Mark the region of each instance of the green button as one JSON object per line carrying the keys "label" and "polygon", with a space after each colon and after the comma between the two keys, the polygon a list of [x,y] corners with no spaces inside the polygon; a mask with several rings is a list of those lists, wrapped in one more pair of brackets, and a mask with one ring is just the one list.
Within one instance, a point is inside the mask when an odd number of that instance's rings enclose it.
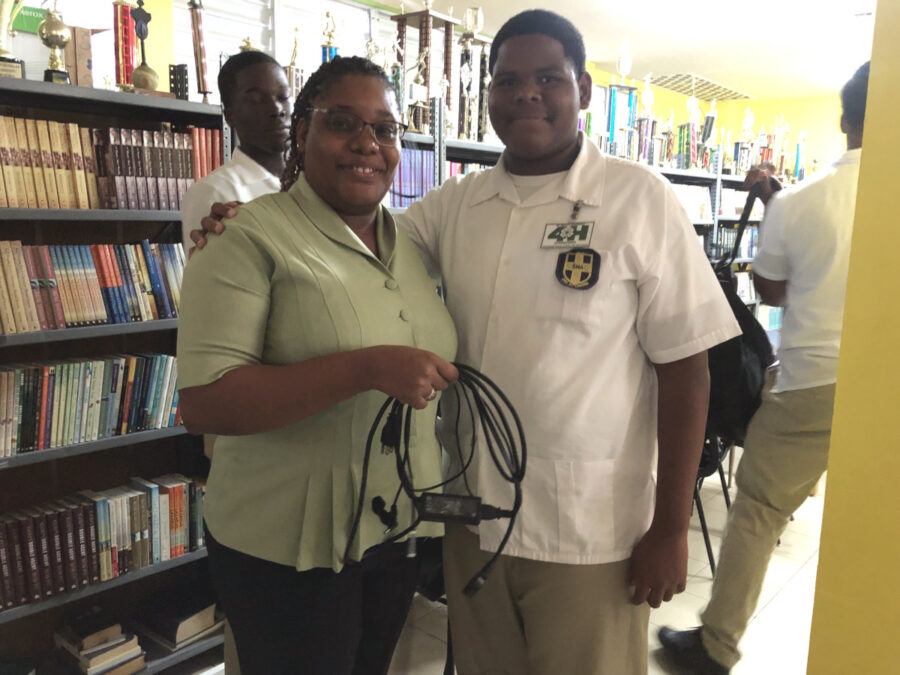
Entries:
{"label": "green button", "polygon": [[396,290],[399,286],[398,282],[393,279],[387,279],[384,283],[385,288],[392,290]]}
{"label": "green button", "polygon": [[407,322],[410,320],[409,315],[409,314],[406,310],[402,309],[401,308],[399,315],[400,319]]}

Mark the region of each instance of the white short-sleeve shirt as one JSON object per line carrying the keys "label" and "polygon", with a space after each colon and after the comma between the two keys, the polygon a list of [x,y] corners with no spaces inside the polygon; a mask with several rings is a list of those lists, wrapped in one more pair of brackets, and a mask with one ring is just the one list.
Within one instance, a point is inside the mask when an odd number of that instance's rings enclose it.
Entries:
{"label": "white short-sleeve shirt", "polygon": [[787,281],[786,302],[779,352],[780,365],[773,392],[822,386],[836,382],[842,323],[861,151],[855,148],[846,152],[833,166],[798,186],[781,191],[769,202],[760,230],[760,247],[753,264],[753,271],[770,280]]}
{"label": "white short-sleeve shirt", "polygon": [[[582,135],[580,153],[562,181],[554,181],[521,200],[504,166],[450,180],[410,208],[398,219],[421,249],[431,268],[442,276],[448,307],[459,332],[458,360],[479,369],[498,384],[511,400],[524,424],[528,450],[523,506],[505,554],[534,559],[587,565],[626,559],[651,522],[655,494],[654,475],[657,423],[657,382],[653,365],[686,358],[739,334],[737,323],[701,249],[689,219],[666,180],[647,167],[605,156]],[[486,452],[481,451],[469,473],[469,486],[489,504],[510,507],[513,489],[499,477]],[[598,275],[589,289],[566,288],[556,276],[561,257],[574,248],[589,249],[599,257]],[[496,550],[507,522],[487,521],[478,526],[482,550]],[[581,207],[572,219],[574,204]]]}
{"label": "white short-sleeve shirt", "polygon": [[234,151],[230,160],[191,186],[184,196],[181,209],[183,242],[186,254],[194,244],[190,237],[190,230],[201,229],[200,221],[208,214],[213,203],[231,201],[248,202],[260,196],[280,191],[280,179],[239,149]]}

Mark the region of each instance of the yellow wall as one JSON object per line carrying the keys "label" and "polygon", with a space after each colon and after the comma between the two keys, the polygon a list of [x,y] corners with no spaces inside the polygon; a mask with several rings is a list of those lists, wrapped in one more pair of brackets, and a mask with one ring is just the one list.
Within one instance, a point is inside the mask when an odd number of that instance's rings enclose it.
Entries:
{"label": "yellow wall", "polygon": [[175,62],[174,49],[174,25],[173,4],[172,0],[145,0],[144,9],[148,11],[152,16],[149,26],[149,35],[145,43],[147,64],[154,69],[159,77],[158,91],[169,91],[169,65]]}
{"label": "yellow wall", "polygon": [[900,288],[896,273],[900,236],[893,197],[900,182],[900,140],[893,92],[900,90],[900,4],[894,0],[879,0],[877,8],[865,134],[845,312],[836,401],[808,670],[813,675],[874,675],[900,672],[900,652],[896,649],[900,627],[900,584],[896,583],[900,564],[900,426],[896,425],[900,369]]}
{"label": "yellow wall", "polygon": [[[781,99],[756,99],[717,102],[719,129],[732,132],[732,137],[736,140],[741,131],[746,107],[750,108],[754,115],[754,132],[759,133],[760,127],[773,134],[777,118],[782,118],[790,127],[789,139],[790,147],[794,148],[801,131],[806,131],[806,166],[810,165],[813,159],[817,159],[819,167],[829,164],[839,157],[845,151],[845,136],[840,132],[839,123],[841,109],[839,91],[831,94],[799,98]],[[794,163],[792,158],[789,165]]]}

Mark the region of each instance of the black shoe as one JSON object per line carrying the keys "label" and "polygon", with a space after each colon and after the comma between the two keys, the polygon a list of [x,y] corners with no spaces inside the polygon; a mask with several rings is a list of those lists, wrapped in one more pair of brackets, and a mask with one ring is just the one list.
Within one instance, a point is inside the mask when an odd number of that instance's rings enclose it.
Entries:
{"label": "black shoe", "polygon": [[700,631],[700,627],[687,630],[678,631],[663,625],[658,632],[658,637],[666,654],[671,662],[692,675],[727,675],[731,669],[716,662],[708,653],[702,642]]}

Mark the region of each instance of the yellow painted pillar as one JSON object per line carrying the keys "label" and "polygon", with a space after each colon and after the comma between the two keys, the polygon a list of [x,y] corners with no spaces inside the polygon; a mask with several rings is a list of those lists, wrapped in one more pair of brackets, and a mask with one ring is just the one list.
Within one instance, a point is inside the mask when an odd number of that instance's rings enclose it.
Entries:
{"label": "yellow painted pillar", "polygon": [[857,204],[848,283],[822,537],[808,667],[812,675],[879,675],[900,672],[900,486],[900,306],[900,230],[898,226],[896,197],[900,179],[900,130],[897,125],[897,93],[900,88],[900,1],[878,0]]}
{"label": "yellow painted pillar", "polygon": [[156,90],[169,91],[169,65],[175,62],[174,41],[174,17],[173,0],[145,0],[144,9],[150,13],[152,17],[149,26],[149,36],[145,43],[147,64],[154,69],[159,77],[159,83]]}

